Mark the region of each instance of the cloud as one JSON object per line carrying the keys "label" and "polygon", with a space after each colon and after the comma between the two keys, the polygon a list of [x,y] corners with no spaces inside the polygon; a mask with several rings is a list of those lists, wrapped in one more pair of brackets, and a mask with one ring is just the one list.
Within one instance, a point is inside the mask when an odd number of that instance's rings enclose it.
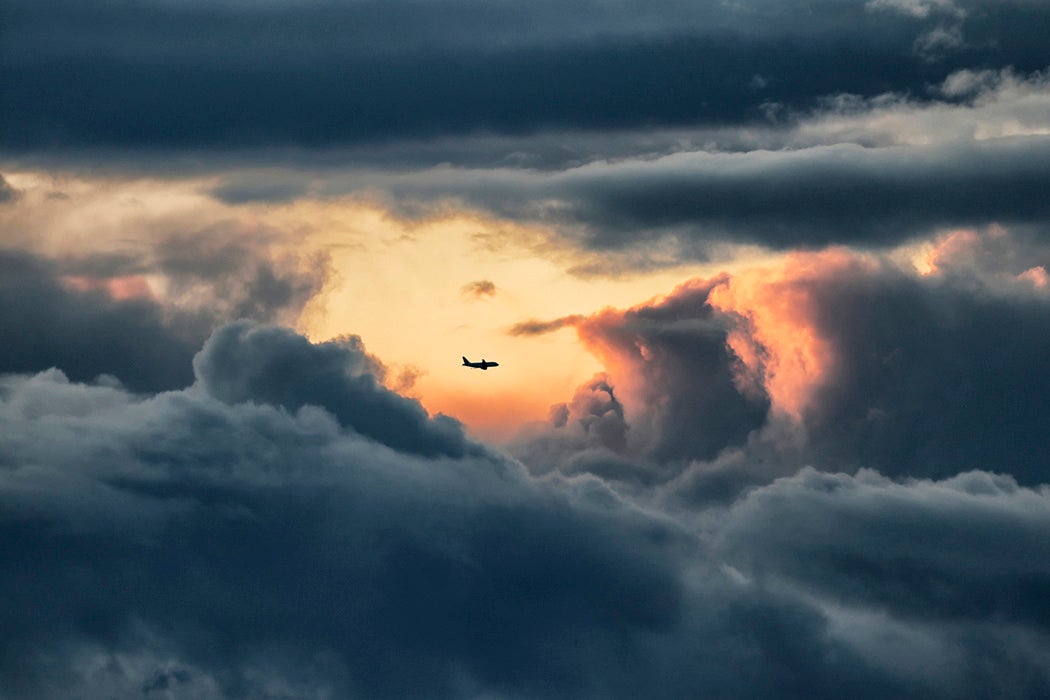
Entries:
{"label": "cloud", "polygon": [[207,315],[219,322],[238,318],[295,323],[307,303],[321,291],[331,272],[328,255],[322,252],[300,252],[283,243],[276,231],[243,231],[241,226],[220,221],[212,225],[193,231],[174,233],[155,241],[137,265],[164,277],[166,283],[165,296],[169,303]]}
{"label": "cloud", "polygon": [[[324,173],[327,196],[367,192],[403,216],[440,216],[442,212],[480,210],[483,215],[523,222],[550,232],[539,254],[553,256],[568,249],[575,253],[578,272],[608,274],[724,257],[727,246],[758,245],[773,249],[816,248],[835,243],[885,248],[957,227],[1045,225],[1049,212],[1037,195],[1050,169],[1050,85],[1042,71],[1026,74],[1006,70],[956,71],[923,90],[930,96],[922,101],[902,93],[886,93],[871,98],[839,93],[825,96],[816,110],[790,114],[783,123],[690,130],[572,134],[553,131],[525,137],[444,142],[445,150],[417,153],[416,166],[428,166],[427,157],[449,158],[448,166],[407,168],[396,148],[361,157],[375,159],[374,170]],[[521,163],[497,158],[500,147],[522,153]]]}
{"label": "cloud", "polygon": [[[848,604],[859,601],[877,603],[900,615],[944,623],[1000,616],[1009,621],[1044,628],[1050,625],[1050,611],[1037,593],[1039,581],[1050,580],[1040,552],[1047,546],[1038,534],[1050,527],[1050,491],[1021,488],[1011,477],[980,472],[965,472],[941,481],[917,480],[904,485],[869,470],[850,476],[806,470],[752,492],[733,508],[722,545],[729,553],[729,559],[745,573],[801,581],[807,590],[820,592]],[[914,523],[922,521],[925,534],[921,542],[914,541]],[[892,568],[880,565],[888,555],[897,562]],[[849,560],[850,568],[841,567],[841,560]]]}
{"label": "cloud", "polygon": [[93,254],[48,258],[14,250],[0,252],[0,323],[5,339],[5,351],[0,358],[0,372],[38,371],[59,366],[75,381],[88,381],[102,374],[114,376],[134,390],[153,391],[185,387],[193,380],[189,361],[213,327],[231,319],[294,320],[322,286],[328,273],[324,258],[313,259],[313,268],[306,272],[297,257],[272,253],[265,245],[251,246],[219,228],[192,235],[162,236],[139,254]]}
{"label": "cloud", "polygon": [[[1050,168],[1047,5],[1026,0],[849,0],[813,13],[775,0],[494,3],[330,2],[0,0],[5,19],[0,214],[0,532],[0,695],[7,697],[234,697],[925,698],[1050,696],[1050,493],[1046,471],[1050,332],[1050,215],[1044,191]],[[502,450],[468,438],[463,425],[404,395],[414,372],[390,370],[354,334],[315,344],[291,329],[330,279],[329,259],[309,253],[347,228],[345,204],[365,201],[370,215],[484,222],[476,245],[516,245],[580,273],[621,274],[748,251],[766,262],[695,280],[633,307],[528,319],[506,330],[525,338],[570,327],[603,367]],[[489,278],[451,287],[452,298],[485,299],[499,290]]]}
{"label": "cloud", "polygon": [[[17,696],[63,695],[74,689],[84,698],[134,694],[228,698],[279,692],[299,696],[439,697],[516,696],[632,697],[659,685],[662,697],[953,697],[962,687],[972,694],[1027,698],[1047,688],[1045,632],[1049,623],[1040,598],[1050,517],[1050,494],[983,471],[936,481],[895,481],[867,470],[853,476],[805,471],[751,491],[736,502],[706,511],[661,510],[656,501],[624,497],[594,477],[532,479],[517,462],[488,450],[430,456],[376,434],[366,438],[344,407],[379,389],[336,378],[327,393],[299,394],[273,384],[310,388],[312,367],[325,377],[330,358],[365,369],[371,362],[352,341],[314,345],[282,328],[240,324],[220,329],[198,357],[194,387],[155,395],[134,395],[116,386],[72,384],[58,371],[0,377],[0,594],[0,619],[9,633],[0,657],[0,691]],[[611,387],[598,379],[566,409],[612,427],[620,411]],[[371,403],[376,418],[402,419],[404,402]],[[220,348],[233,349],[237,365],[222,363]],[[616,450],[616,431],[594,430]],[[423,420],[422,430],[441,430],[438,421]],[[229,372],[229,383],[215,382],[216,371]]]}
{"label": "cloud", "polygon": [[[108,685],[204,688],[221,697],[260,692],[270,681],[333,688],[336,694],[458,696],[477,691],[614,695],[616,649],[674,629],[681,587],[672,558],[674,531],[625,505],[597,484],[565,489],[530,481],[518,466],[485,450],[426,450],[427,440],[449,442],[450,421],[415,415],[419,405],[329,367],[365,360],[350,343],[313,345],[279,328],[237,326],[221,329],[197,358],[199,384],[191,389],[141,398],[117,388],[70,384],[59,371],[0,379],[0,439],[4,460],[0,482],[4,593],[0,616],[11,633],[1,658],[0,688],[19,695],[77,686],[86,698],[105,694]],[[395,426],[418,418],[414,431],[385,434],[368,426]],[[75,661],[108,658],[106,669],[92,675]],[[633,651],[627,665],[642,672],[652,661]],[[214,375],[224,370],[235,375],[222,383]]]}
{"label": "cloud", "polygon": [[[1020,488],[1011,477],[972,471],[940,481],[895,482],[871,471],[851,476],[806,470],[752,492],[727,512],[718,548],[751,585],[802,590],[822,601],[829,613],[829,634],[867,652],[868,657],[933,686],[931,692],[949,695],[957,691],[979,695],[1002,693],[1010,697],[1028,697],[1046,692],[1050,679],[1029,665],[1045,653],[1041,640],[1050,622],[1047,606],[1039,592],[1050,578],[1041,551],[1047,546],[1042,534],[1050,524],[1050,491]],[[925,649],[920,663],[899,651]],[[1018,666],[1010,672],[1002,664],[1008,657],[1018,660]],[[997,671],[989,672],[983,663],[990,653]],[[977,639],[1004,645],[994,652]]]}
{"label": "cloud", "polygon": [[943,56],[946,52],[958,50],[966,45],[960,25],[939,25],[922,34],[916,39],[915,46],[917,53],[931,60],[935,60]]}
{"label": "cloud", "polygon": [[[889,91],[921,93],[924,85],[958,69],[976,66],[1042,68],[1049,62],[1038,30],[1048,20],[1043,5],[1021,1],[997,3],[994,12],[979,2],[961,20],[973,46],[944,56],[934,67],[915,53],[916,19],[893,12],[869,12],[863,2],[839,3],[835,12],[812,15],[763,0],[728,4],[662,3],[532,3],[526,8],[502,7],[480,14],[469,0],[420,9],[411,3],[272,2],[260,7],[235,2],[85,6],[68,0],[5,0],[11,22],[6,42],[8,85],[0,118],[8,149],[23,151],[50,145],[73,151],[85,148],[222,150],[274,146],[311,148],[479,133],[527,133],[545,129],[589,129],[756,122],[769,102],[802,109],[824,94],[847,92],[870,96]],[[290,196],[295,189],[266,187],[226,190],[233,200]],[[889,5],[929,16],[922,24],[942,16],[943,2],[894,2]],[[756,73],[768,82],[762,92],[751,89]],[[840,61],[843,42],[850,42],[850,61]]]}
{"label": "cloud", "polygon": [[525,336],[540,335],[548,333],[567,327],[573,327],[579,322],[583,320],[585,316],[579,315],[570,315],[548,321],[544,321],[536,319],[532,319],[514,324],[508,331],[509,334],[515,336]]}
{"label": "cloud", "polygon": [[393,193],[405,198],[454,197],[500,216],[557,227],[575,245],[588,250],[639,250],[674,243],[679,258],[704,258],[720,243],[759,244],[772,248],[817,247],[836,242],[889,246],[952,226],[1046,222],[1050,210],[1037,195],[1050,169],[1050,143],[1045,136],[1029,136],[921,147],[892,146],[873,148],[844,144],[775,152],[719,153],[697,152],[675,154],[652,160],[587,165],[550,176],[509,172],[425,174],[391,183]]}
{"label": "cloud", "polygon": [[1046,369],[1037,349],[1050,335],[1046,294],[1021,274],[1001,271],[993,261],[985,273],[921,275],[885,261],[835,251],[791,258],[778,274],[757,273],[732,280],[711,297],[716,308],[741,315],[745,322],[734,346],[754,380],[761,382],[771,399],[772,410],[794,415],[804,428],[814,462],[841,468],[851,463],[879,468],[887,473],[941,477],[991,462],[1029,484],[1045,478],[1039,457],[1047,446],[1040,424],[1044,419],[1035,387],[1045,380]]}
{"label": "cloud", "polygon": [[494,296],[497,292],[496,284],[489,280],[479,280],[467,284],[462,287],[462,292],[465,297],[473,299],[482,299]]}
{"label": "cloud", "polygon": [[[762,426],[768,406],[764,394],[742,391],[734,377],[735,358],[727,343],[729,323],[708,304],[708,296],[725,278],[687,282],[665,298],[624,311],[610,309],[571,321],[584,345],[600,359],[606,373],[599,384],[580,388],[576,399],[554,416],[549,430],[527,435],[512,449],[529,464],[537,461],[545,468],[559,464],[553,454],[569,445],[566,464],[571,471],[581,468],[574,452],[581,444],[618,455],[611,466],[596,465],[607,477],[610,469],[623,474],[625,463],[641,464],[632,478],[652,479],[659,472],[665,478],[691,459],[712,459],[725,448],[745,442],[750,432]],[[611,398],[615,390],[614,411],[607,415],[604,409],[596,415],[590,397],[596,386],[605,386]],[[533,460],[526,455],[537,453],[546,455],[546,460]],[[546,324],[548,328],[569,323],[563,319]],[[658,466],[669,463],[678,467]]]}
{"label": "cloud", "polygon": [[882,10],[895,11],[919,19],[924,19],[932,13],[965,14],[952,0],[868,0],[865,7],[870,10]]}
{"label": "cloud", "polygon": [[381,385],[382,366],[364,352],[360,339],[355,336],[314,345],[293,331],[271,326],[258,326],[248,322],[239,322],[217,329],[194,359],[194,370],[201,386],[211,395],[230,403],[257,401],[282,407],[293,412],[306,405],[322,406],[333,414],[341,425],[404,452],[432,456],[443,455],[458,457],[478,450],[466,440],[460,423],[443,415],[431,419],[418,401],[402,397]]}
{"label": "cloud", "polygon": [[[1041,348],[1050,340],[1050,302],[1045,281],[1048,250],[1039,237],[995,229],[985,232],[958,232],[939,239],[920,260],[922,271],[897,259],[837,249],[789,255],[777,264],[684,284],[665,297],[625,311],[607,310],[572,322],[581,340],[606,368],[602,383],[616,403],[593,402],[594,383],[583,385],[571,403],[556,409],[547,425],[529,428],[511,449],[534,469],[594,473],[614,481],[668,484],[669,498],[731,500],[740,490],[791,473],[806,464],[831,471],[875,468],[888,475],[942,478],[991,464],[1025,484],[1042,483],[1046,477],[1042,456],[1048,448],[1040,390],[1049,379]],[[614,421],[614,442],[591,427]]]}
{"label": "cloud", "polygon": [[0,174],[0,205],[14,200],[19,196],[19,191],[10,185],[4,177]]}
{"label": "cloud", "polygon": [[76,380],[88,381],[103,373],[114,376],[134,390],[158,390],[184,387],[193,380],[189,362],[199,343],[200,328],[193,318],[169,318],[154,300],[147,298],[116,299],[104,291],[91,289],[80,291],[63,285],[55,266],[25,253],[0,252],[0,325],[4,339],[4,352],[0,354],[0,372],[38,371],[57,366]]}

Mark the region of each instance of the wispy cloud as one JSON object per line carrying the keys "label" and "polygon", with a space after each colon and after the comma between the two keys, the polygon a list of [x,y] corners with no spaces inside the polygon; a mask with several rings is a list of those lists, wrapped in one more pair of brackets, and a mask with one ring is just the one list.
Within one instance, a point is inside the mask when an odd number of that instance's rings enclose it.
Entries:
{"label": "wispy cloud", "polygon": [[494,296],[498,291],[495,283],[490,280],[479,280],[467,284],[462,287],[462,292],[465,297],[472,299],[484,299]]}
{"label": "wispy cloud", "polygon": [[567,327],[572,327],[585,318],[581,315],[570,315],[547,321],[532,319],[520,322],[514,325],[508,329],[508,334],[516,336],[525,336],[540,335],[552,332]]}

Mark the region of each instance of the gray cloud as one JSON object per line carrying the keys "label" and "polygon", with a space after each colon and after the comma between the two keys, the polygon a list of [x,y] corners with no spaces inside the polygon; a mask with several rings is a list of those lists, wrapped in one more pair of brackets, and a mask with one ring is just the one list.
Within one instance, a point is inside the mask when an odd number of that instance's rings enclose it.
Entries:
{"label": "gray cloud", "polygon": [[497,288],[494,282],[490,280],[478,280],[463,286],[462,291],[465,297],[473,299],[482,299],[493,296],[497,293]]}
{"label": "gray cloud", "polygon": [[[846,603],[863,602],[879,604],[899,615],[945,624],[957,619],[999,619],[1040,629],[1050,628],[1050,609],[1039,592],[1050,580],[1045,551],[1048,545],[1040,533],[1050,526],[1050,492],[1020,488],[1012,477],[968,471],[942,481],[894,482],[877,473],[864,471],[853,477],[807,470],[754,491],[733,508],[722,546],[734,564],[758,577],[784,577]],[[915,540],[915,523],[923,522],[923,539]],[[890,552],[894,566],[885,565]]]}
{"label": "gray cloud", "polygon": [[[830,631],[900,672],[932,685],[933,693],[963,692],[977,696],[1037,697],[1050,689],[1050,677],[1030,664],[1045,653],[1041,641],[1050,620],[1042,591],[1050,581],[1043,534],[1050,521],[1050,496],[1045,487],[1037,490],[1022,489],[1010,477],[972,471],[941,481],[894,482],[870,471],[852,477],[806,470],[751,493],[727,513],[719,549],[754,585],[799,588],[825,601],[832,611]],[[920,663],[899,651],[926,647]],[[1003,646],[994,652],[975,641],[997,639]],[[983,664],[990,658],[994,672]]]}
{"label": "gray cloud", "polygon": [[55,366],[63,368],[73,378],[84,382],[104,373],[115,376],[134,390],[158,390],[187,386],[192,380],[190,361],[201,338],[201,324],[191,317],[168,318],[160,305],[149,299],[115,300],[102,291],[77,292],[62,285],[54,266],[24,253],[0,252],[0,334],[3,338],[4,351],[0,355],[0,372],[39,371]]}
{"label": "gray cloud", "polygon": [[508,331],[509,334],[515,336],[524,336],[541,335],[567,327],[571,327],[585,318],[581,315],[569,315],[560,318],[547,321],[536,319],[532,319],[514,324]]}
{"label": "gray cloud", "polygon": [[0,204],[12,201],[19,196],[19,191],[10,185],[4,177],[0,173]]}
{"label": "gray cloud", "polygon": [[[548,227],[571,264],[641,267],[715,255],[727,241],[782,249],[844,243],[860,247],[790,255],[782,265],[685,283],[666,297],[626,310],[525,321],[509,331],[524,336],[572,327],[606,367],[502,451],[467,439],[462,425],[386,388],[412,379],[391,377],[356,335],[316,344],[284,327],[231,319],[292,322],[325,282],[328,264],[281,245],[279,232],[225,220],[207,227],[172,220],[142,233],[140,247],[61,258],[0,251],[0,696],[9,697],[727,698],[1030,698],[1050,695],[1050,581],[1046,347],[1050,344],[1047,100],[1046,4],[1021,0],[852,0],[830,3],[562,2],[116,2],[1,0],[4,86],[0,112],[4,171],[46,169],[170,178],[208,176],[213,197],[233,205],[348,195],[388,204],[391,215],[424,216],[459,206]],[[930,234],[922,274],[883,249]],[[165,281],[157,299],[132,284],[148,276]],[[477,279],[465,292],[490,294],[495,283]],[[0,177],[0,204],[19,195]]]}
{"label": "gray cloud", "polygon": [[[299,259],[272,253],[263,244],[252,248],[218,228],[194,234],[164,237],[139,254],[104,254],[48,259],[17,251],[0,251],[0,328],[6,349],[0,356],[0,372],[38,371],[58,366],[76,381],[86,381],[103,374],[114,376],[133,390],[153,391],[185,387],[192,381],[190,362],[199,346],[215,326],[231,319],[294,320],[327,278],[327,261],[318,258],[309,272],[301,271]],[[163,299],[136,290],[127,298],[114,298],[108,290],[112,280],[139,279],[148,273],[162,277],[167,285]]]}
{"label": "gray cloud", "polygon": [[[58,371],[0,378],[0,621],[9,632],[0,656],[0,690],[19,697],[76,693],[87,698],[134,694],[229,698],[283,692],[301,696],[435,697],[518,696],[632,697],[658,686],[661,697],[953,697],[962,687],[975,696],[1030,697],[1046,688],[1045,612],[1040,601],[1050,495],[980,471],[939,482],[895,482],[868,471],[853,477],[807,471],[756,490],[725,509],[673,514],[619,496],[596,478],[531,480],[519,465],[485,449],[453,459],[405,452],[349,429],[339,400],[271,403],[258,385],[238,399],[213,381],[218,346],[240,337],[239,359],[260,382],[278,382],[275,372],[252,373],[273,363],[300,373],[289,354],[324,365],[326,355],[369,366],[353,343],[312,346],[279,328],[223,328],[202,353],[195,388],[151,396],[133,395],[113,386],[73,384]],[[598,381],[569,408],[578,416],[619,415],[612,389]],[[394,401],[372,409],[396,421],[405,408]],[[332,392],[360,398],[361,388],[344,383]],[[599,431],[613,448],[616,432]]]}
{"label": "gray cloud", "polygon": [[[929,45],[943,14],[934,12],[919,20],[892,12],[871,12],[862,0],[836,3],[834,12],[803,12],[764,0],[725,4],[679,2],[613,4],[536,2],[525,8],[506,3],[480,11],[472,0],[428,4],[311,2],[82,4],[63,0],[4,0],[7,90],[0,114],[7,150],[17,152],[42,148],[219,149],[283,146],[322,147],[481,132],[526,133],[544,129],[603,129],[757,121],[769,103],[803,108],[822,95],[847,92],[870,96],[892,91],[917,93],[960,68],[1014,66],[1025,72],[1050,64],[1038,27],[1046,23],[1046,8],[1036,2],[964,3],[959,48],[930,61],[914,53],[918,36]],[[287,187],[228,191],[232,198],[287,195]],[[762,75],[764,87],[755,90],[754,75]],[[848,44],[850,60],[840,60]]]}
{"label": "gray cloud", "polygon": [[550,175],[510,172],[429,172],[385,180],[396,199],[448,197],[514,219],[552,225],[576,245],[595,250],[639,250],[672,242],[681,257],[706,257],[718,242],[755,243],[774,248],[817,247],[835,242],[886,247],[948,227],[999,224],[1044,224],[1050,217],[1050,207],[1040,194],[1050,173],[1050,141],[1044,135],[931,145],[870,148],[845,144],[773,152],[721,153],[698,152],[674,154],[658,159],[587,165]]}
{"label": "gray cloud", "polygon": [[[1043,356],[1050,332],[1045,270],[1050,258],[1041,236],[1000,231],[958,233],[941,240],[928,255],[935,270],[927,276],[887,259],[836,251],[796,256],[771,271],[692,281],[658,302],[572,321],[583,343],[605,364],[605,383],[618,408],[581,401],[595,390],[590,383],[546,424],[523,433],[511,449],[534,469],[592,473],[624,483],[666,484],[666,496],[687,502],[730,501],[742,490],[810,465],[829,470],[875,468],[891,476],[943,477],[992,464],[1025,484],[1041,484],[1048,478],[1043,457],[1049,449],[1041,389],[1050,379]],[[617,440],[610,442],[590,426],[615,418]],[[545,330],[565,325],[556,319]]]}
{"label": "gray cloud", "polygon": [[[1,682],[7,693],[36,694],[48,681],[35,653],[58,655],[57,666],[89,694],[92,678],[77,677],[64,655],[94,644],[110,653],[155,654],[193,678],[210,675],[223,697],[262,692],[250,668],[271,653],[276,654],[269,676],[294,679],[299,658],[343,694],[459,696],[470,686],[538,693],[545,687],[601,694],[601,667],[582,667],[573,646],[597,633],[590,649],[602,658],[613,652],[616,637],[666,629],[674,620],[679,587],[665,546],[655,543],[661,526],[621,509],[573,504],[573,496],[527,481],[517,467],[487,453],[460,460],[424,461],[342,431],[331,414],[312,407],[289,412],[261,403],[224,404],[202,391],[183,391],[142,399],[109,388],[72,385],[55,373],[4,379],[2,484],[5,600],[0,616],[13,633],[3,651]],[[166,667],[149,664],[141,684],[153,684]],[[377,416],[398,419],[399,406],[373,406]],[[58,436],[88,429],[88,440]],[[324,658],[337,673],[325,673]]]}
{"label": "gray cloud", "polygon": [[248,322],[239,322],[217,329],[194,359],[194,370],[202,387],[211,395],[231,403],[254,401],[275,405],[294,411],[306,405],[322,406],[331,412],[342,425],[401,451],[429,456],[444,455],[459,457],[479,450],[467,441],[459,422],[442,415],[431,419],[418,401],[403,397],[383,387],[380,381],[382,370],[377,361],[365,354],[360,339],[355,337],[315,344],[289,330],[270,326],[258,326]]}
{"label": "gray cloud", "polygon": [[[676,473],[690,460],[712,459],[729,446],[741,445],[765,420],[768,403],[763,395],[741,391],[734,377],[735,359],[726,342],[731,323],[707,304],[708,294],[725,279],[717,278],[687,285],[662,301],[624,311],[605,310],[591,317],[560,319],[545,324],[533,322],[524,323],[522,331],[543,332],[573,324],[584,344],[602,360],[608,375],[581,387],[572,402],[552,415],[550,429],[524,434],[512,448],[526,463],[540,469],[559,467],[567,472],[592,471],[610,479],[616,473],[628,482],[638,479],[644,482],[664,480]],[[595,403],[595,391],[603,386],[608,396]]]}

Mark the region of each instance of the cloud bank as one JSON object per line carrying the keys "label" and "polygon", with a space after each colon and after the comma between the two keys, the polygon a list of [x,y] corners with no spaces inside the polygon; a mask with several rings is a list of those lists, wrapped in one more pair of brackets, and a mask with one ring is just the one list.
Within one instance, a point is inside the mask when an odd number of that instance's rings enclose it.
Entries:
{"label": "cloud bank", "polygon": [[[3,620],[9,636],[0,659],[0,689],[14,697],[48,695],[181,697],[307,696],[328,697],[631,697],[656,687],[661,697],[833,697],[1036,696],[1047,690],[1045,591],[1050,491],[1020,485],[1010,475],[973,471],[939,480],[895,480],[866,469],[850,475],[806,469],[751,490],[721,508],[668,509],[649,498],[631,498],[594,476],[533,478],[520,463],[464,439],[451,419],[428,418],[412,403],[367,380],[372,364],[357,343],[312,344],[282,328],[241,323],[220,328],[194,359],[194,385],[178,391],[136,396],[115,385],[72,383],[59,371],[5,376],[0,384]],[[569,413],[620,415],[610,385],[599,382],[575,399]],[[371,418],[414,424],[389,440],[346,407],[367,404]],[[621,448],[614,420],[605,420],[604,445]]]}
{"label": "cloud bank", "polygon": [[[844,698],[1033,698],[1050,696],[1050,447],[1048,406],[1050,326],[1050,100],[1049,5],[1032,0],[630,1],[442,2],[0,0],[3,89],[0,106],[0,688],[2,698]],[[576,337],[602,368],[587,381],[561,381],[562,400],[503,446],[481,443],[457,420],[404,395],[421,369],[388,370],[355,334],[316,343],[290,328],[317,311],[330,281],[359,280],[350,303],[392,325],[414,317],[383,302],[386,288],[436,266],[434,251],[458,257],[440,303],[469,305],[472,324],[438,328],[527,345]],[[625,309],[554,283],[569,271],[602,285],[703,261],[727,265]],[[559,303],[538,314],[516,274],[551,283]],[[514,396],[478,393],[462,403],[477,413],[515,413]]]}
{"label": "cloud bank", "polygon": [[[573,473],[621,474],[626,479],[679,479],[687,491],[710,479],[734,478],[738,488],[808,464],[831,470],[874,468],[889,476],[942,477],[992,464],[1029,485],[1045,481],[1047,448],[1041,390],[1050,379],[1041,349],[1050,337],[1045,243],[994,231],[983,234],[965,230],[945,237],[926,253],[924,275],[909,263],[840,249],[793,254],[775,267],[686,283],[664,298],[630,309],[528,324],[535,333],[573,324],[582,342],[601,359],[606,375],[552,415],[551,426],[524,435],[515,450],[526,463]],[[583,400],[599,386],[605,387],[607,401]],[[606,438],[608,422],[618,424],[615,445]]]}

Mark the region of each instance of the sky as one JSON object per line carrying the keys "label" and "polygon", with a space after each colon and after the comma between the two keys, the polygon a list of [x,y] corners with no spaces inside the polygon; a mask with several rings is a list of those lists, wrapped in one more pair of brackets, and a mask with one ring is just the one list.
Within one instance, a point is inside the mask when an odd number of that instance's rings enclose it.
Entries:
{"label": "sky", "polygon": [[[1038,698],[1050,694],[1050,156],[1050,5],[1042,0],[347,0],[0,0],[0,630],[0,698],[690,698]],[[485,372],[461,367],[462,357],[500,362]]]}

